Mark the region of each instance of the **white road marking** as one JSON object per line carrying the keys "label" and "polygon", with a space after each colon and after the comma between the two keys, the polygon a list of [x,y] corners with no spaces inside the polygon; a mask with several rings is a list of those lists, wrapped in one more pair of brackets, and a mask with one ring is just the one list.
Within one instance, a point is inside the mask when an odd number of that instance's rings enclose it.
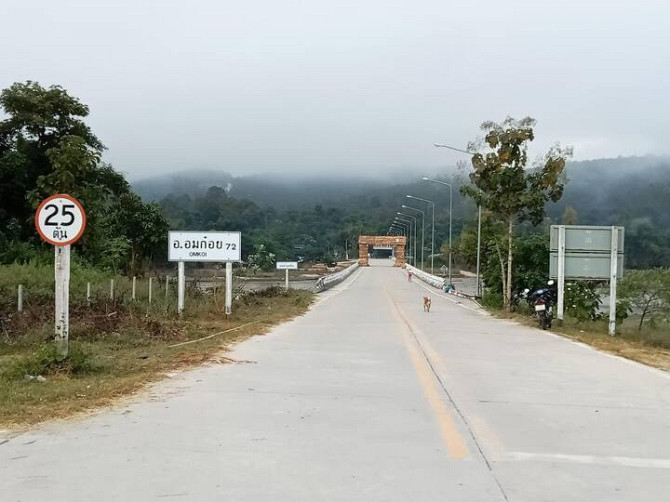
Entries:
{"label": "white road marking", "polygon": [[510,452],[495,461],[529,461],[552,462],[573,463],[593,465],[620,466],[628,467],[647,468],[670,469],[670,459],[658,458],[645,458],[610,456],[578,455],[564,454],[536,453],[524,452]]}

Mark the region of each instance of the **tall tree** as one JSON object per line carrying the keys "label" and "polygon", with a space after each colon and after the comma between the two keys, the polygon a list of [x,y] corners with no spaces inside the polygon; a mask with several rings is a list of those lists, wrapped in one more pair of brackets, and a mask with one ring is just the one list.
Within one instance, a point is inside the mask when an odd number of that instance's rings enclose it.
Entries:
{"label": "tall tree", "polygon": [[[564,171],[566,160],[572,153],[571,148],[564,148],[559,145],[554,146],[531,169],[527,169],[529,143],[534,140],[534,132],[535,120],[529,116],[517,121],[509,116],[503,123],[484,122],[481,127],[485,134],[483,145],[471,143],[468,148],[472,150],[485,148],[489,151],[480,152],[473,155],[472,160],[474,171],[469,175],[470,184],[460,188],[463,194],[472,198],[492,213],[505,224],[507,237],[507,249],[506,272],[501,274],[504,305],[508,310],[511,306],[512,279],[513,271],[513,229],[516,222],[527,219],[536,226],[543,220],[546,201],[559,201],[563,192],[565,181]],[[503,259],[500,255],[500,261],[504,271]]]}
{"label": "tall tree", "polygon": [[21,229],[11,234],[13,238],[25,238],[34,235],[31,220],[36,200],[57,191],[69,190],[78,184],[85,172],[89,172],[98,161],[104,146],[82,119],[89,115],[89,109],[76,98],[71,96],[59,86],[43,87],[36,82],[28,81],[24,83],[16,83],[0,92],[0,106],[7,116],[0,124],[0,233],[9,228]]}

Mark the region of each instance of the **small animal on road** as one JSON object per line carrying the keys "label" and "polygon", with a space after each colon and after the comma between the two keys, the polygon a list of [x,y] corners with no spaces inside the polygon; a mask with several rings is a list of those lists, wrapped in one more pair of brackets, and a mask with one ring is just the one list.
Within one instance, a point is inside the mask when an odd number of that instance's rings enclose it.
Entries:
{"label": "small animal on road", "polygon": [[431,304],[431,297],[423,297],[423,310],[426,312],[430,312]]}

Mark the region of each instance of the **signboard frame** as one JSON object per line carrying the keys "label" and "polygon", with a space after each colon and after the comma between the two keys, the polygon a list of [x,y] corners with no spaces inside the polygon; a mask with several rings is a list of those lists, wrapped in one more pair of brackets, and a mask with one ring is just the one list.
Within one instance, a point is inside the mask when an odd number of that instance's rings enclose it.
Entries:
{"label": "signboard frame", "polygon": [[[168,261],[175,262],[190,262],[230,263],[241,262],[241,231],[181,231],[175,230],[168,232]],[[234,236],[234,239],[223,239],[221,244],[231,244],[236,247],[226,249],[225,251],[235,250],[235,256],[231,258],[223,256],[220,254],[213,256],[206,254],[211,250],[217,250],[216,245],[216,241],[210,240],[214,236]],[[177,234],[185,235],[190,234],[199,237],[192,241],[191,245],[198,243],[193,247],[175,248],[173,244],[175,240],[173,236]],[[193,249],[195,251],[186,251],[192,254],[198,253],[194,256],[189,256],[175,255],[177,249],[182,250],[189,250]],[[203,248],[203,242],[207,242],[207,247]],[[203,257],[201,249],[205,249],[205,254]],[[210,247],[209,243],[214,244],[214,247]],[[187,240],[184,245],[188,244]]]}
{"label": "signboard frame", "polygon": [[[609,280],[610,288],[609,334],[613,336],[616,330],[616,293],[617,279],[623,277],[624,247],[625,228],[618,226],[551,225],[550,230],[550,278],[556,278],[558,282],[557,317],[561,325],[564,317],[564,290],[565,280]],[[609,272],[585,274],[579,276],[566,272],[566,256],[570,259],[571,271],[578,267],[580,261],[589,260],[607,260],[606,268]],[[552,263],[556,259],[555,274],[552,274]],[[588,263],[584,263],[581,270],[588,270]],[[594,242],[593,236],[600,240],[600,244]]]}
{"label": "signboard frame", "polygon": [[293,261],[291,262],[276,262],[276,270],[285,270],[285,288],[288,292],[289,286],[289,270],[298,270],[298,266],[299,262],[297,261]]}

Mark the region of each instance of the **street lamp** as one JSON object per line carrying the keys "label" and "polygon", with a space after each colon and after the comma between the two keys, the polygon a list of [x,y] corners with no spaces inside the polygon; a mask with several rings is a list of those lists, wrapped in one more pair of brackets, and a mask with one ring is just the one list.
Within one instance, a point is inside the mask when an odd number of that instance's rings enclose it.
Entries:
{"label": "street lamp", "polygon": [[[400,222],[396,220],[391,225],[393,229],[399,230],[406,240],[405,245],[407,247],[409,247],[410,240],[407,234],[408,226],[407,224]],[[411,256],[411,253],[408,253],[408,256]]]}
{"label": "street lamp", "polygon": [[[481,204],[478,204],[478,222],[477,245],[476,273],[477,279],[477,295],[481,297],[480,267],[481,245],[481,219],[482,211]],[[439,144],[435,143],[433,146],[443,148],[470,155],[473,155],[477,152],[474,152],[458,148],[443,144]],[[431,181],[444,184],[450,186],[450,205],[451,203],[451,186],[447,183],[423,177],[423,180],[427,181]],[[451,218],[451,208],[450,210],[450,220]],[[450,274],[451,272],[451,265],[450,267]]]}
{"label": "street lamp", "polygon": [[402,205],[401,207],[405,209],[420,212],[422,216],[422,228],[421,251],[421,269],[424,270],[424,252],[425,248],[424,244],[425,236],[425,213],[423,210],[410,206]]}
{"label": "street lamp", "polygon": [[407,256],[411,265],[412,259],[412,226],[409,224],[399,220],[395,220],[393,223],[397,228],[401,228],[402,232],[405,237],[405,247],[407,250]]}
{"label": "street lamp", "polygon": [[410,195],[406,195],[407,198],[414,199],[431,204],[432,210],[432,219],[431,242],[431,274],[435,273],[434,272],[434,248],[435,226],[435,206],[433,201]]}
{"label": "street lamp", "polygon": [[[413,258],[414,265],[416,260],[415,254],[416,246],[416,238],[412,236],[412,223],[416,221],[413,217],[407,219],[397,216],[394,223],[404,228],[408,236],[408,240],[406,244],[409,251],[409,256]],[[414,252],[412,252],[411,242],[415,243],[414,244]],[[415,233],[416,236],[416,230]]]}
{"label": "street lamp", "polygon": [[452,280],[452,227],[453,190],[453,185],[449,183],[429,178],[424,176],[421,180],[429,181],[445,185],[449,187],[449,244],[448,267],[448,279],[449,285],[451,288]]}
{"label": "street lamp", "polygon": [[[397,212],[397,218],[401,221],[410,222],[414,224],[414,236],[413,241],[414,247],[413,258],[414,266],[416,266],[417,255],[416,251],[417,243],[417,217],[412,215],[400,212]],[[411,232],[411,227],[410,230]]]}

